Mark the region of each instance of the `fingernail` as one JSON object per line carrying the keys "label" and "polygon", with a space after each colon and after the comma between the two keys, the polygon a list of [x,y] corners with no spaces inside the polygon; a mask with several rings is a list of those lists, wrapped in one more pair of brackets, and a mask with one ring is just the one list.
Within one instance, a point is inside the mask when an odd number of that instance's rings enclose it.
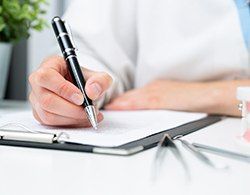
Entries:
{"label": "fingernail", "polygon": [[101,86],[99,84],[95,83],[94,83],[90,85],[91,90],[93,91],[96,97],[100,96],[102,91]]}
{"label": "fingernail", "polygon": [[71,96],[71,101],[76,104],[79,105],[81,105],[83,102],[83,95],[76,93]]}

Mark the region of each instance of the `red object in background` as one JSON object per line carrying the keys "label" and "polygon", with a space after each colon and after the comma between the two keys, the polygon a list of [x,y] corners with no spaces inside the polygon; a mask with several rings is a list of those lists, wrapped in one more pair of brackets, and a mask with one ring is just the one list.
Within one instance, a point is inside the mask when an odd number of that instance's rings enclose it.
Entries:
{"label": "red object in background", "polygon": [[248,129],[248,131],[247,129],[243,135],[243,137],[245,140],[246,141],[249,143],[250,143],[250,129]]}
{"label": "red object in background", "polygon": [[247,101],[247,105],[246,108],[247,106],[247,111],[250,111],[250,103],[248,102]]}

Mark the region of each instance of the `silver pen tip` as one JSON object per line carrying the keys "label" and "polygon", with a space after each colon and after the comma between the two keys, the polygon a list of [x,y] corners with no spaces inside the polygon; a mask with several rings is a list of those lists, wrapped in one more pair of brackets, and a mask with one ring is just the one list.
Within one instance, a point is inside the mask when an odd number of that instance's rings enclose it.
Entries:
{"label": "silver pen tip", "polygon": [[93,127],[96,131],[98,128],[96,124],[92,124]]}
{"label": "silver pen tip", "polygon": [[97,129],[98,124],[97,120],[97,116],[96,111],[94,106],[88,106],[84,108],[86,109],[85,110],[89,121],[94,129]]}

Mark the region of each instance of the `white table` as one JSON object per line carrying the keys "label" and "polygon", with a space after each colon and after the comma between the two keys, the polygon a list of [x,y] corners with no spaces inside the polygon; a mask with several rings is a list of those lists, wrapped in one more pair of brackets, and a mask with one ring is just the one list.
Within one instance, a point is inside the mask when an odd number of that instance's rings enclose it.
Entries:
{"label": "white table", "polygon": [[[124,157],[101,155],[85,153],[23,148],[14,147],[0,146],[0,195],[25,194],[23,195],[68,194],[75,195],[82,194],[106,194],[110,195],[131,194],[185,194],[196,195],[200,194],[205,195],[223,194],[228,195],[250,195],[250,164],[211,155],[208,156],[215,162],[229,165],[230,169],[226,171],[222,170],[215,170],[203,164],[195,158],[192,154],[188,152],[179,144],[179,147],[188,164],[191,179],[187,178],[185,172],[180,164],[171,153],[167,153],[163,162],[160,168],[159,174],[155,176],[155,171],[154,160],[156,148],[128,157]],[[237,151],[241,150],[235,142],[235,136],[240,132],[240,119],[229,118],[185,137],[188,140],[210,145],[218,146]],[[0,109],[0,116],[6,112],[15,111],[13,107],[10,109]],[[21,106],[17,105],[21,109],[25,108]]]}

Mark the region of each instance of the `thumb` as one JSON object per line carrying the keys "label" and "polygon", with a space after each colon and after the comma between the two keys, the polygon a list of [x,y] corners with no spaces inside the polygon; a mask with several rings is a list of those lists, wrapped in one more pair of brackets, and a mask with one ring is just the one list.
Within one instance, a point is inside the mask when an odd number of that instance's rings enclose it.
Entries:
{"label": "thumb", "polygon": [[111,86],[113,80],[111,76],[107,73],[103,72],[97,72],[85,69],[83,69],[84,74],[87,80],[86,83],[85,90],[89,98],[93,100],[96,100],[103,95],[106,90]]}

